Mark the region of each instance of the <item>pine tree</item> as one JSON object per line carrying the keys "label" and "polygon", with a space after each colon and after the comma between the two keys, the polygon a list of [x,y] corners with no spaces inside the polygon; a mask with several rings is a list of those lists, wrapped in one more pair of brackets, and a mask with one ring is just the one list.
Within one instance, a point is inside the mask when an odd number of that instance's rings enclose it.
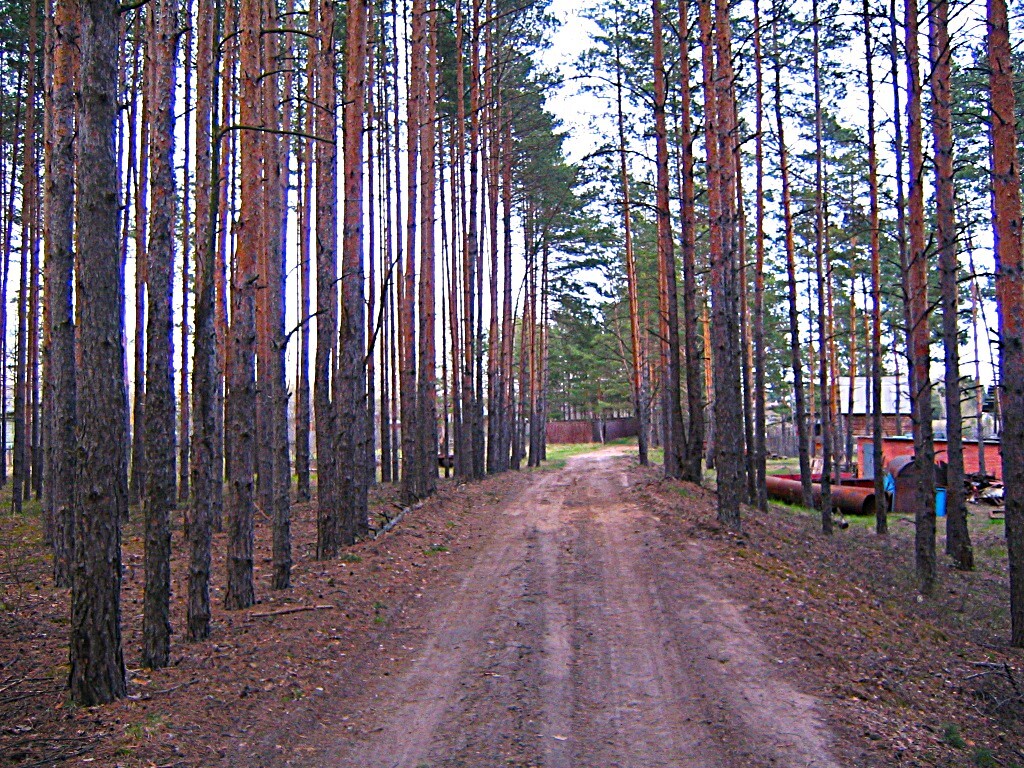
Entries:
{"label": "pine tree", "polygon": [[76,370],[77,399],[76,407],[79,460],[77,466],[74,526],[75,534],[71,599],[70,686],[72,699],[80,705],[101,704],[126,695],[125,671],[121,643],[120,614],[121,559],[120,552],[120,523],[127,509],[127,421],[124,376],[125,357],[121,331],[124,302],[124,280],[118,248],[118,203],[116,194],[117,163],[114,151],[117,108],[119,6],[116,0],[88,0],[81,4],[82,21],[78,40],[81,62],[78,120],[77,229],[79,252],[76,289],[81,367]]}
{"label": "pine tree", "polygon": [[147,259],[148,295],[148,320],[146,328],[146,370],[145,435],[147,475],[144,491],[145,525],[145,569],[146,573],[143,630],[143,665],[153,668],[165,667],[169,660],[170,634],[169,608],[170,590],[170,512],[174,504],[176,488],[175,465],[175,410],[172,356],[175,187],[173,162],[175,127],[174,123],[176,54],[178,37],[177,0],[157,0],[150,9],[153,83],[152,149],[150,154],[152,190],[155,203],[151,208]]}
{"label": "pine tree", "polygon": [[988,52],[991,101],[993,218],[996,261],[996,296],[999,309],[1000,370],[1003,404],[1002,456],[1005,497],[1010,593],[1011,645],[1024,648],[1024,312],[1021,305],[1024,292],[1024,257],[1022,253],[1020,175],[1017,144],[1012,60],[1005,0],[990,0],[988,7]]}
{"label": "pine tree", "polygon": [[916,0],[905,0],[905,25],[908,92],[908,158],[909,162],[908,225],[910,240],[904,280],[908,306],[907,348],[911,371],[911,393],[913,413],[915,489],[915,563],[919,589],[923,595],[931,595],[936,581],[934,448],[932,430],[929,334],[928,271],[928,252],[925,239],[923,186],[924,179],[922,139],[921,91],[918,37],[918,8]]}
{"label": "pine tree", "polygon": [[957,233],[954,212],[955,203],[952,110],[950,87],[951,53],[948,26],[948,0],[930,0],[928,4],[932,96],[932,121],[935,155],[936,235],[938,243],[943,339],[945,354],[945,394],[947,437],[947,470],[946,493],[947,535],[946,550],[960,569],[973,569],[973,551],[968,530],[963,478],[964,466],[962,434],[961,381],[959,358]]}
{"label": "pine tree", "polygon": [[72,293],[74,262],[75,149],[74,144],[75,101],[73,79],[74,41],[78,34],[78,5],[71,2],[57,2],[46,51],[52,60],[48,112],[52,116],[46,179],[45,277],[44,285],[49,346],[44,375],[44,402],[49,426],[48,457],[46,465],[46,498],[54,523],[54,579],[57,586],[66,587],[71,585],[71,557],[74,545],[73,504],[76,453],[75,432],[76,389],[75,326]]}

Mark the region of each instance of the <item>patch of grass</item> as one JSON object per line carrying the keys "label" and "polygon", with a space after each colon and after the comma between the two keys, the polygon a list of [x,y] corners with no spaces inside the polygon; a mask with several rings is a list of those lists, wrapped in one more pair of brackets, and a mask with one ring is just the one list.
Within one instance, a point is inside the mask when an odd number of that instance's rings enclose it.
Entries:
{"label": "patch of grass", "polygon": [[791,515],[816,513],[816,510],[809,509],[799,504],[779,500],[769,499],[769,503],[772,507]]}
{"label": "patch of grass", "polygon": [[353,553],[344,553],[339,556],[339,560],[343,562],[353,564],[362,562],[362,558],[358,555]]}
{"label": "patch of grass", "polygon": [[566,465],[568,458],[579,455],[592,452],[604,447],[601,443],[584,443],[582,444],[554,444],[547,446],[544,467],[551,469],[561,469]]}
{"label": "patch of grass", "polygon": [[799,472],[799,457],[788,457],[780,459],[770,459],[766,461],[767,474],[793,474]]}
{"label": "patch of grass", "polygon": [[136,741],[140,741],[151,737],[161,730],[164,723],[162,716],[155,714],[149,714],[144,722],[132,723],[125,726],[125,732],[128,737]]}
{"label": "patch of grass", "polygon": [[435,544],[423,550],[424,555],[429,556],[433,556],[438,554],[445,553],[449,552],[449,548],[445,545],[441,544]]}
{"label": "patch of grass", "polygon": [[990,748],[980,747],[974,750],[973,757],[974,765],[980,768],[996,768],[999,764]]}
{"label": "patch of grass", "polygon": [[637,445],[637,437],[624,437],[622,438],[617,438],[610,440],[606,440],[606,445],[626,446],[627,445]]}
{"label": "patch of grass", "polygon": [[943,725],[942,741],[948,745],[957,749],[962,749],[966,746],[966,742],[961,734],[958,725],[951,723]]}

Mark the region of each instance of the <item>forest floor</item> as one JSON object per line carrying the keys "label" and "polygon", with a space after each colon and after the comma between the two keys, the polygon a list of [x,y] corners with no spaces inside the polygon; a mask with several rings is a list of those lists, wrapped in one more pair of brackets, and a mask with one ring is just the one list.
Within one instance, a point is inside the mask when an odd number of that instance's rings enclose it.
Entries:
{"label": "forest floor", "polygon": [[[293,588],[279,593],[269,590],[269,521],[258,520],[257,606],[230,613],[221,609],[224,537],[215,536],[214,625],[210,640],[189,645],[175,634],[171,667],[155,672],[138,669],[141,621],[142,544],[137,520],[125,528],[123,621],[130,699],[100,708],[74,708],[66,696],[67,593],[52,588],[37,515],[0,515],[0,765],[180,766],[439,767],[556,766],[645,768],[649,766],[1024,766],[1024,653],[1009,649],[1003,530],[979,513],[971,523],[980,567],[967,575],[942,566],[940,593],[925,601],[915,597],[911,565],[913,526],[894,516],[891,536],[878,538],[860,521],[826,540],[808,511],[775,505],[764,516],[746,508],[741,536],[715,525],[714,494],[696,486],[663,480],[657,468],[640,468],[623,447],[555,459],[546,470],[512,473],[466,485],[444,482],[438,495],[410,512],[393,532],[350,548],[335,562],[314,561],[315,513],[311,504],[295,504]],[[172,622],[184,626],[184,563],[176,557]],[[377,490],[375,504],[393,514],[397,506],[387,490]],[[174,531],[175,552],[182,552],[180,520]]]}

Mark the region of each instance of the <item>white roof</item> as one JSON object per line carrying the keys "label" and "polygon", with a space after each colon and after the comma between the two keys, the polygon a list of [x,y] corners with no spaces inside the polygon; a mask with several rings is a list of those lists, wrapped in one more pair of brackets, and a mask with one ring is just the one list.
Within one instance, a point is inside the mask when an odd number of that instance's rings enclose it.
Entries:
{"label": "white roof", "polygon": [[[858,376],[854,377],[853,398],[853,406],[851,411],[849,402],[850,390],[850,377],[839,376],[840,397],[838,405],[840,414],[864,415],[870,412],[868,400],[869,386],[869,377]],[[897,412],[897,376],[886,376],[881,379],[882,414],[910,414],[909,383],[906,378],[900,377],[899,388],[899,408]]]}

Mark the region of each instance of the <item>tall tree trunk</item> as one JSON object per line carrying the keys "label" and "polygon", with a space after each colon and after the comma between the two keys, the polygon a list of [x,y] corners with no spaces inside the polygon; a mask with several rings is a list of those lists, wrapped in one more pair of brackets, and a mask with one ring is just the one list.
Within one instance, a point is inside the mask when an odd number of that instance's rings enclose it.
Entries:
{"label": "tall tree trunk", "polygon": [[[240,207],[236,225],[237,235],[231,295],[230,346],[225,421],[229,437],[227,519],[228,535],[227,586],[224,605],[230,610],[248,607],[255,602],[253,579],[256,452],[255,423],[257,408],[256,373],[257,320],[256,313],[256,284],[259,280],[259,254],[262,242],[261,217],[264,213],[263,176],[264,142],[259,130],[251,128],[240,132],[238,143],[242,164],[240,184]],[[239,35],[240,79],[239,122],[245,126],[259,126],[260,117],[260,76],[262,69],[261,9],[259,0],[242,0],[239,9]]]}
{"label": "tall tree trunk", "polygon": [[702,483],[702,468],[704,437],[704,391],[702,377],[703,352],[700,343],[696,271],[696,228],[693,137],[691,113],[691,69],[689,57],[689,24],[687,18],[688,0],[678,2],[680,45],[680,149],[682,156],[682,176],[680,210],[682,234],[681,243],[683,274],[683,325],[685,352],[688,423],[687,440],[688,451],[682,479],[698,484]]}
{"label": "tall tree trunk", "polygon": [[[882,442],[882,398],[881,393],[882,371],[881,320],[881,271],[878,170],[877,158],[873,61],[874,47],[872,39],[872,24],[869,0],[863,0],[862,12],[864,28],[865,52],[865,70],[868,106],[868,142],[869,204],[872,314],[871,325],[872,443],[876,513],[876,533],[882,535],[888,533],[887,516],[887,500],[884,489],[884,476]],[[854,380],[851,376],[851,392]]]}
{"label": "tall tree trunk", "polygon": [[78,42],[81,59],[78,120],[77,231],[79,249],[76,294],[79,317],[79,347],[83,365],[75,371],[78,396],[76,407],[79,460],[76,468],[75,529],[71,603],[70,684],[72,700],[81,705],[98,705],[126,695],[125,671],[121,644],[120,613],[121,562],[120,549],[120,522],[127,509],[127,402],[124,379],[125,353],[123,343],[124,276],[119,253],[117,181],[117,161],[114,153],[117,112],[118,8],[117,0],[88,0],[81,5],[82,20]]}
{"label": "tall tree trunk", "polygon": [[[14,119],[15,135],[11,145],[8,173],[9,180],[6,191],[6,204],[4,208],[3,249],[2,275],[0,275],[0,296],[8,296],[15,214],[16,184],[18,177],[15,167],[21,129],[20,109],[21,105],[19,99],[14,106]],[[2,418],[0,422],[0,444],[3,448],[0,464],[0,480],[4,487],[8,481],[8,460],[7,456],[8,432],[7,418]],[[0,301],[0,359],[8,360],[8,301]],[[8,365],[0,365],[0,413],[6,414],[8,406]],[[21,91],[21,77],[19,73],[18,91]]]}
{"label": "tall tree trunk", "polygon": [[347,458],[340,464],[339,479],[340,518],[342,527],[341,543],[351,544],[368,529],[366,454],[369,432],[367,421],[365,365],[366,343],[363,256],[363,223],[364,211],[363,188],[363,131],[366,95],[367,32],[369,0],[349,0],[347,8],[346,78],[343,110],[344,128],[344,205],[342,251],[342,315],[336,401],[338,405],[339,427],[336,437],[337,455]]}
{"label": "tall tree trunk", "polygon": [[784,132],[783,97],[781,73],[782,65],[779,56],[778,26],[779,22],[777,17],[773,22],[775,92],[774,97],[781,183],[787,271],[789,310],[790,352],[793,377],[794,419],[796,424],[801,481],[803,496],[803,506],[813,508],[810,461],[808,446],[808,427],[806,417],[799,328],[796,276],[796,260],[788,156]]}
{"label": "tall tree trunk", "polygon": [[[711,219],[712,259],[711,263],[713,356],[715,400],[717,486],[718,490],[718,520],[737,529],[740,524],[740,503],[745,500],[747,486],[744,463],[743,400],[741,380],[739,317],[738,262],[739,253],[736,211],[736,180],[739,146],[736,135],[730,22],[726,0],[715,0],[715,94],[712,113],[713,141],[718,143],[718,174],[710,183],[718,185],[719,212],[717,238],[715,232],[715,218]],[[720,250],[716,260],[715,243],[717,239]]]}
{"label": "tall tree trunk", "polygon": [[370,202],[367,218],[367,252],[366,342],[365,358],[366,444],[365,456],[366,481],[369,488],[377,484],[377,448],[376,425],[377,371],[375,350],[383,315],[377,315],[377,296],[378,222],[382,221],[380,206],[375,204],[377,195],[376,182],[379,177],[379,155],[375,143],[377,135],[378,69],[379,50],[375,20],[373,16],[371,3],[367,20],[366,107],[366,197]]}
{"label": "tall tree trunk", "polygon": [[418,421],[416,361],[416,272],[417,228],[420,212],[418,203],[419,187],[419,155],[422,126],[421,110],[424,93],[426,20],[424,0],[413,0],[408,60],[407,101],[407,205],[404,282],[400,295],[401,388],[402,464],[403,491],[406,501],[410,502],[420,498],[422,483]]}
{"label": "tall tree trunk", "polygon": [[381,207],[382,233],[380,292],[381,311],[380,368],[380,410],[381,482],[389,483],[395,480],[392,470],[394,447],[392,440],[391,378],[393,374],[392,341],[393,332],[394,250],[393,184],[391,142],[391,101],[392,81],[390,47],[393,43],[386,18],[386,6],[382,3],[380,7],[380,71],[378,78],[381,107],[378,134],[378,154],[381,177],[381,193],[385,199]]}
{"label": "tall tree trunk", "polygon": [[317,266],[316,287],[317,341],[314,363],[313,402],[316,431],[318,559],[334,559],[340,546],[338,469],[336,453],[338,426],[337,405],[332,396],[332,377],[338,333],[337,286],[337,121],[336,61],[334,46],[335,18],[335,0],[317,0],[317,12],[309,17],[320,22],[310,39],[311,55],[309,85],[315,92],[316,132],[318,140],[315,144],[316,184],[316,254]]}
{"label": "tall tree trunk", "polygon": [[661,291],[662,328],[666,339],[666,364],[662,382],[667,420],[665,453],[665,473],[667,477],[682,478],[687,464],[688,451],[681,407],[681,392],[678,307],[676,269],[669,205],[669,180],[667,136],[665,111],[667,98],[661,0],[652,0],[652,37],[654,56],[654,107],[657,177],[656,188],[657,242],[659,280]]}
{"label": "tall tree trunk", "polygon": [[[896,235],[899,252],[901,275],[907,272],[908,254],[906,215],[906,195],[904,177],[905,146],[903,136],[903,121],[901,103],[901,89],[899,79],[899,61],[898,52],[899,40],[897,32],[897,0],[890,0],[889,26],[890,30],[890,75],[892,83],[894,135],[893,143],[896,187],[896,218],[897,222]],[[896,430],[897,434],[903,434],[900,393],[903,386],[900,380],[898,353],[896,354]],[[910,326],[909,302],[904,301],[904,334]]]}
{"label": "tall tree trunk", "polygon": [[649,463],[647,442],[648,427],[647,393],[644,386],[642,351],[641,347],[639,305],[636,263],[633,246],[632,219],[628,165],[626,151],[625,122],[623,103],[623,77],[621,55],[621,32],[618,13],[616,17],[615,43],[616,69],[615,76],[619,166],[622,201],[623,228],[630,325],[632,394],[638,427],[638,462],[645,467]]}
{"label": "tall tree trunk", "polygon": [[[298,240],[299,247],[298,256],[299,283],[298,288],[299,348],[297,359],[295,407],[295,470],[297,478],[296,502],[305,502],[311,499],[310,476],[310,400],[309,365],[310,292],[311,224],[313,149],[311,139],[301,139],[298,157],[299,191]],[[302,107],[303,113],[303,130],[311,136],[314,130],[313,118],[314,107],[305,103]]]}
{"label": "tall tree trunk", "polygon": [[[747,231],[745,201],[742,180],[743,160],[737,140],[732,149],[735,161],[734,172],[735,195],[733,199],[735,207],[736,254],[734,258],[736,281],[735,287],[738,318],[738,338],[741,351],[739,376],[743,433],[743,442],[740,459],[746,484],[745,501],[750,504],[756,499],[754,455],[753,445],[754,413],[752,377],[753,365],[753,349],[750,324],[749,282],[747,274]],[[732,102],[730,131],[726,138],[735,134],[739,121],[736,102],[733,96]]]}
{"label": "tall tree trunk", "polygon": [[945,394],[947,437],[946,526],[946,551],[960,569],[969,570],[975,565],[968,527],[963,478],[964,470],[962,434],[961,381],[959,364],[958,282],[957,234],[954,211],[955,203],[953,149],[952,100],[950,89],[951,52],[948,25],[948,0],[929,0],[929,32],[932,67],[931,85],[932,91],[933,134],[935,154],[936,235],[938,243],[945,371]]}
{"label": "tall tree trunk", "polygon": [[[285,237],[288,227],[289,208],[291,141],[288,134],[266,136],[266,193],[270,200],[264,224],[264,251],[266,258],[267,327],[270,344],[267,366],[270,400],[269,404],[272,538],[272,589],[289,588],[292,562],[291,531],[291,472],[288,427],[288,387],[286,377],[286,353],[288,337],[285,332],[287,252]],[[267,36],[268,52],[265,57],[267,71],[263,77],[263,125],[269,130],[292,131],[292,102],[293,69],[285,63],[294,60],[293,33],[287,31],[277,36]],[[278,18],[278,7],[275,1],[266,12],[264,26],[291,29]],[[295,0],[288,0],[284,9],[284,18],[293,18]]]}
{"label": "tall tree trunk", "polygon": [[224,476],[216,459],[219,453],[218,404],[219,359],[216,320],[216,223],[219,217],[220,157],[221,141],[214,140],[217,102],[217,57],[215,42],[221,18],[220,0],[199,0],[197,8],[196,133],[196,158],[195,162],[196,206],[195,239],[196,246],[194,348],[192,376],[193,417],[191,478],[192,498],[186,525],[189,554],[187,633],[189,640],[196,641],[208,637],[210,628],[209,587],[212,533],[217,501]]}
{"label": "tall tree trunk", "polygon": [[149,302],[146,332],[146,412],[144,441],[147,447],[147,478],[144,493],[145,527],[145,584],[142,664],[153,669],[168,665],[170,645],[169,601],[170,597],[170,512],[175,502],[175,409],[172,355],[174,231],[175,216],[174,147],[175,121],[175,73],[178,35],[177,0],[156,0],[150,8],[153,60],[151,181],[154,198],[160,203],[151,207],[147,264]]}
{"label": "tall tree trunk", "polygon": [[[150,144],[151,100],[153,69],[151,46],[146,40],[143,26],[140,22],[137,27],[138,44],[142,50],[141,106],[139,123],[134,214],[135,278],[134,306],[136,336],[134,345],[133,394],[131,425],[131,450],[129,488],[129,505],[138,505],[142,499],[146,481],[144,412],[145,398],[145,345],[146,259],[148,236],[149,164]],[[145,10],[148,15],[152,14],[152,8]],[[139,18],[143,18],[141,8]]]}
{"label": "tall tree trunk", "polygon": [[498,471],[498,457],[501,416],[501,389],[499,379],[500,364],[498,282],[498,235],[500,119],[501,105],[495,103],[496,91],[494,80],[497,75],[493,52],[493,46],[489,45],[485,69],[489,74],[487,80],[487,113],[485,158],[489,235],[488,251],[489,255],[488,282],[489,312],[487,384],[486,470],[489,475]]}
{"label": "tall tree trunk", "polygon": [[75,427],[76,392],[75,331],[72,285],[74,270],[74,187],[75,157],[74,134],[75,114],[73,60],[73,42],[78,36],[78,6],[70,2],[56,2],[53,21],[49,28],[52,38],[48,46],[53,61],[50,99],[51,131],[46,179],[45,282],[49,347],[44,383],[44,401],[48,406],[49,441],[46,486],[49,503],[54,522],[54,581],[59,588],[71,585],[71,557],[74,544],[73,505],[76,454]]}
{"label": "tall tree trunk", "polygon": [[765,215],[764,194],[764,138],[763,67],[761,41],[761,22],[759,1],[754,1],[754,50],[756,83],[755,88],[755,114],[756,216],[753,321],[754,369],[754,439],[752,448],[755,477],[755,502],[758,509],[767,511],[766,464],[766,394],[764,312],[764,268],[765,242],[764,219]]}
{"label": "tall tree trunk", "polygon": [[465,468],[471,478],[483,477],[483,437],[476,382],[482,373],[476,368],[480,357],[478,328],[480,320],[478,315],[480,246],[479,241],[479,207],[480,175],[479,171],[481,102],[480,85],[482,75],[480,62],[481,0],[472,0],[469,105],[469,169],[467,211],[465,223],[467,234],[463,268],[464,314],[463,352],[464,362],[462,390],[463,400],[463,418],[466,422],[464,439],[469,460]]}
{"label": "tall tree trunk", "polygon": [[822,471],[820,482],[821,492],[821,520],[822,532],[827,535],[832,534],[832,499],[831,488],[833,447],[831,417],[831,390],[828,365],[829,334],[827,328],[826,296],[825,247],[825,202],[820,61],[820,24],[818,0],[813,1],[813,51],[815,138],[815,192],[814,199],[815,221],[815,239],[814,254],[817,283],[819,365],[819,380],[821,403]]}
{"label": "tall tree trunk", "polygon": [[38,130],[37,108],[38,0],[32,0],[30,5],[28,46],[24,96],[26,106],[23,151],[21,238],[21,263],[18,299],[18,321],[15,394],[14,399],[14,463],[12,497],[12,512],[21,514],[23,501],[30,493],[31,474],[30,351],[32,338],[31,321],[33,316],[31,286],[35,284],[34,270],[38,261],[37,229],[35,223],[39,189],[36,145]]}
{"label": "tall tree trunk", "polygon": [[980,295],[973,257],[973,253],[969,251],[969,267],[971,279],[970,291],[971,295],[971,316],[972,344],[974,352],[975,406],[977,418],[976,423],[976,429],[978,472],[982,475],[986,474],[985,455],[984,414],[984,389],[981,377],[981,368],[978,326],[978,316],[980,300]]}
{"label": "tall tree trunk", "polygon": [[737,245],[734,214],[736,154],[739,150],[732,133],[732,71],[728,9],[724,4],[708,0],[700,3],[699,19],[702,54],[703,84],[705,88],[705,126],[709,173],[708,192],[711,246],[712,322],[712,353],[715,396],[715,464],[718,470],[718,520],[735,528],[739,528],[739,505],[745,494],[745,480],[742,462],[742,397],[740,389],[739,358],[735,351],[739,348],[736,257]]}
{"label": "tall tree trunk", "polygon": [[501,460],[500,469],[505,470],[510,469],[515,416],[514,401],[514,338],[515,334],[512,283],[513,230],[512,221],[513,197],[513,169],[514,157],[512,137],[512,119],[507,107],[503,123],[501,160],[502,164],[502,226],[503,248],[502,343],[501,375],[504,389],[500,456]]}
{"label": "tall tree trunk", "polygon": [[181,312],[178,413],[178,503],[183,506],[189,502],[190,486],[190,428],[191,417],[188,385],[189,377],[189,345],[190,325],[188,316],[191,287],[190,267],[192,238],[190,231],[192,213],[189,174],[192,163],[191,118],[193,111],[192,80],[192,63],[194,32],[192,25],[192,0],[186,0],[185,13],[189,23],[183,34],[184,40],[183,88],[185,100],[184,109],[185,116],[183,151],[184,165],[182,190],[181,239],[182,308]]}
{"label": "tall tree trunk", "polygon": [[933,592],[936,578],[935,531],[935,488],[931,401],[928,285],[928,253],[925,240],[923,183],[924,179],[922,142],[921,87],[919,71],[918,24],[917,0],[905,0],[905,23],[908,93],[909,180],[908,203],[910,244],[904,280],[909,312],[908,336],[907,343],[911,365],[911,386],[916,479],[915,494],[915,563],[919,589],[922,594],[929,595]]}
{"label": "tall tree trunk", "polygon": [[424,100],[421,105],[420,138],[421,160],[420,209],[419,338],[420,342],[417,372],[418,437],[421,466],[418,474],[421,482],[420,494],[425,497],[435,492],[437,480],[437,448],[438,442],[436,394],[435,252],[436,166],[437,32],[436,12],[431,12],[426,19],[425,41],[427,52],[424,69]]}
{"label": "tall tree trunk", "polygon": [[1002,451],[1010,589],[1011,645],[1024,648],[1024,297],[1024,261],[1022,257],[1020,176],[1015,125],[1015,103],[1009,29],[1005,0],[990,0],[988,6],[988,57],[990,66],[993,210],[996,269],[996,295],[999,308],[1000,356],[1000,380],[1003,392],[1003,424]]}

